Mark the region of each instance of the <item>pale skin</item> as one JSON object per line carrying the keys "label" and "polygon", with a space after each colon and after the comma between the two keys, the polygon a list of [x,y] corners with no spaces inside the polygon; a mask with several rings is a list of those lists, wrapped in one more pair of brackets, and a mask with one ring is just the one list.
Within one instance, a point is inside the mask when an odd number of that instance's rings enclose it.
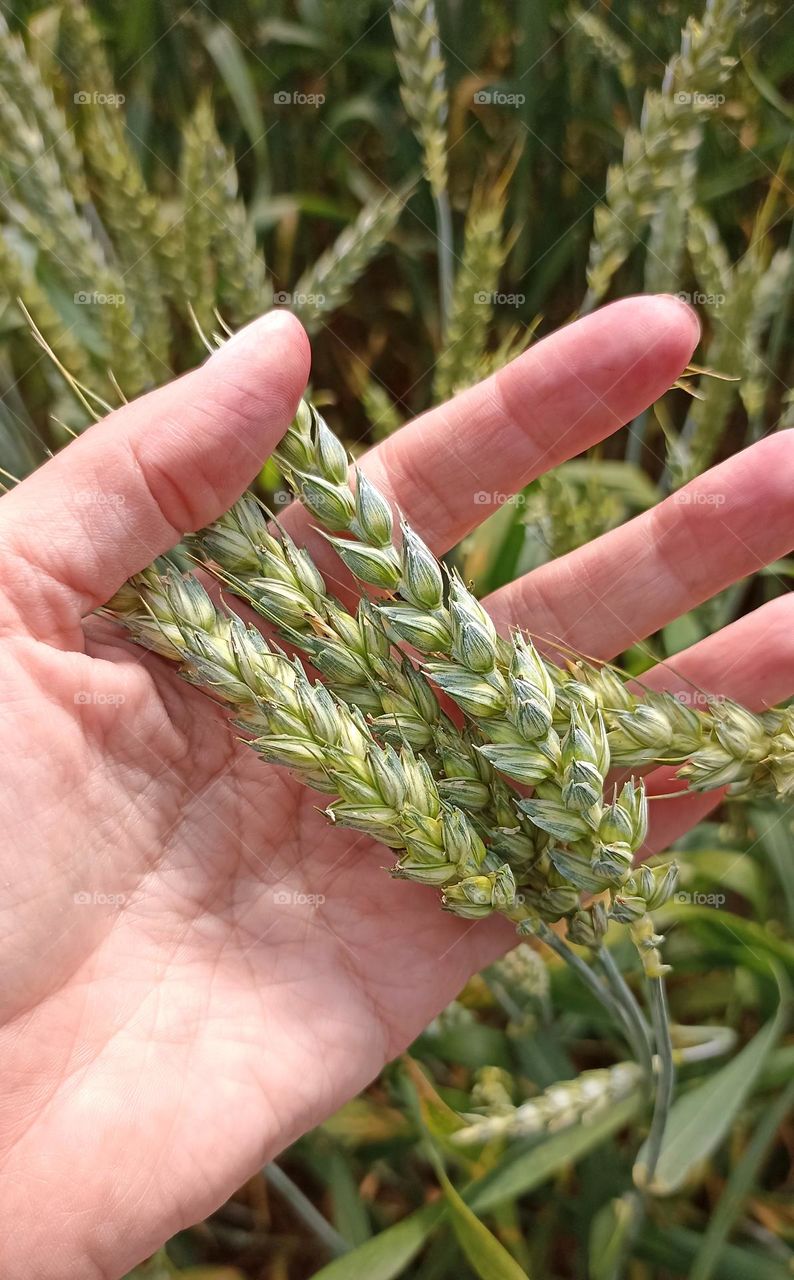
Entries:
{"label": "pale skin", "polygon": [[[118,1277],[179,1229],[209,1214],[253,1172],[366,1084],[480,968],[513,944],[512,928],[502,920],[468,923],[441,913],[434,890],[389,879],[387,851],[363,838],[327,827],[318,798],[235,740],[219,707],[106,623],[83,622],[131,574],[230,506],[288,426],[309,372],[308,344],[297,322],[282,314],[261,319],[200,369],[114,413],[0,501],[1,658],[0,1037],[0,1229],[4,1280],[89,1280]],[[494,378],[410,425],[366,458],[365,467],[439,553],[488,514],[480,494],[503,495],[617,429],[660,396],[687,364],[698,337],[695,318],[673,298],[644,298],[616,303],[544,340]],[[610,657],[731,582],[790,551],[794,438],[784,433],[761,442],[694,483],[685,502],[673,500],[494,596],[490,604],[501,627],[522,624],[596,656]],[[791,600],[782,598],[688,651],[650,679],[673,689],[708,688],[763,707],[794,692]],[[709,810],[713,796],[653,802],[652,848],[661,848]],[[670,790],[669,773],[650,777],[650,793]],[[293,511],[292,530],[300,539],[309,526]]]}

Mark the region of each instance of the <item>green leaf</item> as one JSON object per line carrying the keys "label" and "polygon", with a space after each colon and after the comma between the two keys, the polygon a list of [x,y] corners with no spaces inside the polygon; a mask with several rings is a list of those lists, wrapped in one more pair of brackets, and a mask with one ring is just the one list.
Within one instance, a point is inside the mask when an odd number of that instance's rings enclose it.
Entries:
{"label": "green leaf", "polygon": [[712,1280],[717,1275],[719,1260],[731,1229],[755,1183],[758,1172],[781,1124],[786,1120],[794,1103],[794,1081],[791,1081],[769,1110],[762,1114],[755,1132],[741,1157],[733,1169],[715,1209],[711,1213],[707,1229],[690,1274],[690,1280]]}
{"label": "green leaf", "polygon": [[406,1054],[402,1060],[403,1067],[417,1095],[421,1119],[433,1138],[445,1140],[452,1134],[466,1127],[466,1123],[460,1115],[447,1105],[416,1061]]}
{"label": "green leaf", "polygon": [[465,1202],[450,1182],[440,1165],[437,1171],[443,1188],[450,1213],[451,1224],[460,1247],[477,1275],[483,1280],[527,1280],[527,1274],[512,1256]]}
{"label": "green leaf", "polygon": [[[669,1225],[663,1229],[647,1223],[643,1228],[635,1249],[635,1255],[655,1265],[654,1276],[660,1272],[677,1276],[688,1276],[690,1266],[699,1249],[702,1237],[692,1231]],[[720,1253],[719,1264],[714,1274],[715,1280],[789,1280],[792,1272],[785,1263],[765,1255],[756,1249],[725,1245]]]}
{"label": "green leaf", "polygon": [[769,974],[769,960],[777,960],[794,975],[794,946],[788,941],[775,935],[767,928],[725,910],[679,903],[674,899],[655,914],[663,931],[672,920],[683,922],[687,929],[708,938],[718,934],[720,946],[726,951],[726,963],[740,963],[767,978]]}
{"label": "green leaf", "polygon": [[589,1241],[589,1269],[590,1280],[615,1280],[619,1276],[628,1238],[634,1225],[637,1200],[636,1191],[610,1201],[602,1207],[593,1219]]}
{"label": "green leaf", "polygon": [[[602,1145],[633,1119],[640,1105],[639,1091],[635,1096],[624,1100],[591,1124],[578,1126],[535,1145],[530,1150],[508,1151],[498,1166],[463,1191],[465,1201],[475,1213],[484,1213],[504,1202],[529,1193],[563,1169]],[[354,1250],[333,1261],[314,1276],[311,1280],[396,1280],[419,1252],[440,1220],[450,1211],[447,1201],[423,1207]]]}
{"label": "green leaf", "polygon": [[260,106],[256,88],[239,40],[232,30],[225,24],[218,23],[204,32],[204,42],[215,62],[234,103],[258,161],[260,180],[264,181],[269,167],[265,139],[267,132]]}
{"label": "green leaf", "polygon": [[[745,1100],[750,1095],[769,1054],[781,1036],[788,1020],[788,1000],[785,995],[775,1018],[765,1025],[737,1056],[703,1083],[680,1097],[671,1108],[654,1179],[650,1188],[651,1193],[660,1196],[669,1195],[680,1189],[697,1165],[706,1160],[725,1138]],[[644,1161],[645,1145],[637,1157],[636,1167],[641,1168]]]}
{"label": "green leaf", "polygon": [[331,1153],[328,1172],[328,1184],[331,1196],[333,1223],[340,1235],[353,1246],[362,1244],[372,1237],[372,1233],[366,1200],[362,1196],[347,1153],[342,1150],[336,1150]]}
{"label": "green leaf", "polygon": [[416,1211],[356,1249],[333,1261],[316,1273],[312,1280],[396,1280],[417,1255],[445,1211],[446,1203],[435,1203]]}
{"label": "green leaf", "polygon": [[790,930],[794,929],[794,860],[791,856],[792,838],[792,823],[788,808],[772,804],[764,806],[752,806],[750,811],[752,824],[762,849],[774,869],[783,890],[786,907],[786,920]]}

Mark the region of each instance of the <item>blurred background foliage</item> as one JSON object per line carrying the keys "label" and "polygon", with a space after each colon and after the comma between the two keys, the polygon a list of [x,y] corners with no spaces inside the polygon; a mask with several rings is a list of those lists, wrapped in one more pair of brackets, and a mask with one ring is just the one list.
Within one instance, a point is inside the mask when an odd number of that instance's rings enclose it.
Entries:
{"label": "blurred background foliage", "polygon": [[[693,474],[764,434],[794,423],[791,218],[794,24],[787,0],[594,0],[442,0],[402,0],[395,17],[381,0],[285,0],[4,3],[0,47],[0,464],[7,484],[25,475],[90,419],[89,411],[158,384],[202,358],[201,333],[238,325],[274,303],[294,308],[313,334],[313,394],[356,451],[500,364],[553,328],[609,298],[661,288],[687,296],[704,321],[698,368],[649,413],[501,507],[454,554],[465,575],[485,592],[648,508]],[[634,1094],[588,1116],[551,1097],[542,1130],[514,1143],[454,1144],[458,1113],[499,1115],[556,1084],[620,1061],[613,1030],[564,968],[523,948],[479,978],[372,1087],[253,1180],[209,1221],[184,1233],[134,1274],[137,1280],[262,1280],[499,1277],[782,1278],[794,1270],[791,1173],[793,1044],[787,1036],[794,908],[791,813],[779,807],[730,805],[681,843],[682,893],[665,909],[674,1018],[702,1029],[713,1050],[682,1066],[679,1176],[674,1192],[650,1199],[634,1240],[625,1228],[631,1165],[647,1119]],[[622,657],[638,673],[789,587],[793,564],[787,559],[732,588]],[[41,341],[92,394],[75,399]],[[267,466],[257,482],[269,494],[280,482]]]}

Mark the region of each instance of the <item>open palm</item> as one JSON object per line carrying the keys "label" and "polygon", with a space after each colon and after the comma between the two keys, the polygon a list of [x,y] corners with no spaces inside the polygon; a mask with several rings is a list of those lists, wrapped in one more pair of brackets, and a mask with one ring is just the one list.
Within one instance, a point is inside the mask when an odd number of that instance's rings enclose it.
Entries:
{"label": "open palm", "polygon": [[[103,623],[81,621],[134,571],[231,505],[291,420],[309,368],[306,341],[297,323],[283,313],[253,324],[197,371],[115,413],[0,501],[0,645],[2,669],[0,817],[5,834],[0,855],[0,1065],[2,1088],[0,1232],[6,1243],[5,1280],[117,1277],[176,1230],[214,1210],[252,1171],[365,1084],[453,996],[467,977],[510,945],[512,932],[501,920],[470,924],[441,914],[432,891],[384,875],[389,853],[363,836],[328,828],[316,796],[236,742],[217,706]],[[412,424],[367,457],[366,467],[437,551],[445,549],[530,478],[608,434],[656,399],[685,366],[697,337],[693,316],[675,299],[621,302],[552,336],[487,382]],[[784,434],[754,446],[647,515],[498,593],[490,603],[501,625],[519,622],[604,658],[791,547],[791,442]],[[698,685],[760,705],[792,693],[788,602],[775,602],[686,653],[650,678],[670,689]],[[713,800],[691,797],[654,805],[657,845],[697,820]],[[311,536],[298,510],[289,513],[294,534]],[[671,785],[661,770],[648,781],[651,795]]]}

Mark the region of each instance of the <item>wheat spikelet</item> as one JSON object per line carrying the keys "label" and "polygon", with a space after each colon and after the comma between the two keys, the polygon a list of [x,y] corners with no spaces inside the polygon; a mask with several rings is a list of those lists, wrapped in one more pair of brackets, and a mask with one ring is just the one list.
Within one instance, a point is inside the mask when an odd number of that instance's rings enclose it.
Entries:
{"label": "wheat spikelet", "polygon": [[11,300],[21,299],[30,314],[36,317],[36,321],[42,333],[61,361],[79,381],[90,381],[92,374],[91,362],[82,343],[76,340],[68,327],[53,306],[45,289],[39,284],[34,271],[16,246],[12,243],[7,229],[1,229],[0,234],[0,278],[4,291]]}
{"label": "wheat spikelet", "polygon": [[3,197],[3,204],[8,214],[52,259],[54,265],[64,279],[74,287],[98,287],[98,282],[107,275],[102,252],[89,224],[79,211],[62,177],[55,153],[49,148],[35,121],[25,117],[19,105],[0,89],[0,134],[3,146],[0,162],[8,178],[8,185]]}
{"label": "wheat spikelet", "polygon": [[346,301],[354,284],[362,275],[369,263],[382,248],[398,221],[404,204],[404,196],[391,192],[383,192],[364,205],[353,222],[343,230],[331,246],[300,277],[292,292],[292,308],[309,332],[315,331],[326,315],[334,311]]}
{"label": "wheat spikelet", "polygon": [[444,67],[434,0],[396,0],[391,9],[391,21],[397,47],[396,57],[402,79],[401,93],[406,110],[415,127],[422,149],[425,175],[435,198],[444,195],[447,187],[447,96]]}
{"label": "wheat spikelet", "polygon": [[269,648],[259,632],[220,612],[194,579],[160,578],[152,569],[137,577],[110,603],[109,609],[124,620],[137,638],[164,656],[181,661],[186,677],[209,688],[233,708],[238,726],[252,736],[251,746],[269,762],[286,765],[312,787],[339,796],[327,812],[333,822],[371,835],[400,853],[394,873],[425,884],[444,886],[446,903],[462,915],[476,918],[498,908],[522,919],[527,914],[516,901],[513,877],[505,863],[487,871],[485,846],[463,811],[443,801],[427,764],[405,744],[399,753],[378,744],[360,711],[333,697],[322,684],[312,685],[300,664]]}
{"label": "wheat spikelet", "polygon": [[[362,582],[397,593],[396,602],[376,605],[398,642],[410,644],[433,658],[424,666],[429,675],[491,737],[492,745],[482,749],[498,770],[535,787],[561,770],[576,775],[577,748],[585,750],[597,774],[609,761],[631,767],[658,759],[687,761],[686,773],[696,785],[779,786],[786,771],[776,759],[775,735],[788,733],[788,716],[757,717],[724,700],[697,712],[667,694],[648,693],[640,702],[608,667],[598,670],[579,660],[567,673],[540,658],[527,638],[516,636],[512,645],[496,636],[490,618],[456,575],[446,575],[422,540],[403,522],[400,549],[359,518],[360,503],[351,491],[345,450],[316,411],[304,403],[274,455],[304,504],[330,532],[330,540],[348,569]],[[568,746],[550,736],[556,715],[561,718]],[[367,502],[377,501],[371,485],[367,484]],[[578,787],[572,780],[566,785],[575,797]],[[343,531],[359,541],[335,536]],[[794,786],[794,777],[783,786]]]}
{"label": "wheat spikelet", "polygon": [[591,467],[583,485],[576,484],[567,476],[564,467],[538,478],[537,489],[541,500],[543,538],[552,558],[565,555],[604,533],[617,522],[620,512],[619,504],[600,481],[597,468]]}
{"label": "wheat spikelet", "polygon": [[506,172],[500,180],[475,192],[467,215],[462,256],[455,278],[452,300],[444,344],[436,366],[434,385],[434,400],[439,403],[477,380],[486,352],[495,296],[509,247],[502,229],[510,171]]}
{"label": "wheat spikelet", "polygon": [[79,0],[62,10],[60,32],[72,66],[81,68],[75,80],[76,127],[90,174],[93,196],[122,268],[124,291],[131,299],[141,332],[145,333],[148,350],[166,367],[169,361],[170,331],[163,284],[170,276],[162,272],[161,248],[168,230],[157,200],[148,189],[136,155],[129,143],[122,113],[115,103],[115,88],[99,34],[85,5]]}
{"label": "wheat spikelet", "polygon": [[382,440],[395,432],[404,424],[397,407],[383,384],[375,377],[367,375],[359,383],[358,394],[362,407],[371,427],[374,440]]}
{"label": "wheat spikelet", "polygon": [[145,334],[147,349],[167,368],[170,356],[170,324],[156,247],[166,235],[166,224],[160,213],[157,202],[148,190],[135,157],[127,147],[119,147],[118,132],[110,123],[108,110],[100,105],[87,105],[80,110],[85,118],[83,135],[95,188],[98,209],[122,265],[122,276],[125,293],[130,296],[141,332]]}
{"label": "wheat spikelet", "polygon": [[763,352],[764,339],[782,299],[790,294],[794,257],[789,249],[776,251],[766,268],[757,278],[752,295],[752,305],[747,324],[744,353],[744,375],[738,385],[739,393],[751,423],[760,419],[764,409],[770,374]]}
{"label": "wheat spikelet", "polygon": [[704,355],[708,367],[727,376],[708,379],[688,415],[680,439],[671,450],[671,471],[679,483],[699,473],[714,460],[738,394],[752,420],[760,415],[764,406],[768,374],[762,351],[764,335],[771,322],[792,263],[788,250],[772,255],[763,232],[764,212],[759,215],[750,245],[736,266],[731,266],[714,221],[701,209],[692,209],[687,243],[702,292],[699,296],[709,313],[713,332]]}
{"label": "wheat spikelet", "polygon": [[[466,810],[484,816],[495,825],[513,825],[518,821],[510,794],[469,738],[442,711],[425,677],[403,655],[395,655],[379,615],[363,600],[354,616],[329,594],[324,580],[307,551],[297,548],[283,531],[270,531],[263,509],[252,498],[244,497],[219,522],[191,537],[191,546],[215,569],[224,585],[246,600],[279,631],[281,637],[305,653],[325,679],[329,688],[341,699],[367,713],[380,736],[398,746],[403,741],[424,752],[444,797]],[[380,513],[385,525],[392,517],[384,505]],[[524,823],[525,835],[533,834]]]}
{"label": "wheat spikelet", "polygon": [[578,1125],[590,1123],[617,1103],[634,1096],[639,1100],[643,1072],[637,1063],[626,1061],[607,1068],[584,1071],[574,1079],[553,1084],[537,1097],[517,1106],[484,1116],[468,1115],[468,1125],[454,1133],[452,1141],[461,1146],[476,1145],[496,1140],[514,1140],[554,1133]]}
{"label": "wheat spikelet", "polygon": [[[208,224],[217,275],[216,293],[219,307],[232,323],[240,324],[261,313],[272,301],[272,292],[267,281],[264,260],[257,246],[255,234],[245,206],[238,193],[238,180],[234,157],[223,144],[218,134],[210,102],[206,98],[196,110],[195,127],[204,149],[204,170],[195,178],[204,185],[193,188],[195,195],[214,217]],[[186,248],[190,252],[189,239]]]}
{"label": "wheat spikelet", "polygon": [[10,33],[6,19],[0,14],[0,93],[19,105],[41,136],[44,150],[53,154],[65,182],[74,200],[79,204],[84,203],[88,197],[81,154],[75,142],[73,131],[67,124],[64,114],[56,103],[51,89],[43,81],[38,69],[29,57],[21,36]]}
{"label": "wheat spikelet", "polygon": [[628,43],[619,37],[610,25],[591,9],[582,9],[577,4],[568,11],[572,32],[576,35],[582,33],[590,43],[604,62],[618,71],[622,82],[626,87],[630,87],[636,82],[636,72],[632,52]]}
{"label": "wheat spikelet", "polygon": [[211,331],[215,322],[215,314],[218,302],[216,265],[213,257],[218,227],[217,218],[206,197],[218,173],[212,159],[212,150],[217,138],[213,111],[208,94],[202,94],[187,122],[184,133],[179,177],[182,187],[182,213],[179,231],[182,247],[181,259],[184,271],[184,292],[202,330]]}
{"label": "wheat spikelet", "polygon": [[492,350],[484,352],[480,359],[478,369],[478,378],[483,379],[503,368],[524,352],[532,340],[536,328],[540,318],[539,317],[529,325],[517,325],[510,328]]}
{"label": "wheat spikelet", "polygon": [[[604,295],[615,272],[627,257],[658,210],[659,201],[668,193],[685,188],[693,158],[702,137],[702,123],[714,105],[712,96],[729,78],[734,62],[727,56],[743,15],[741,0],[708,0],[701,21],[690,18],[683,33],[680,50],[667,67],[661,92],[650,91],[645,95],[640,128],[627,130],[622,165],[612,165],[608,171],[605,201],[596,208],[587,275],[589,288],[585,306],[589,307]],[[675,217],[671,206],[657,233],[657,256],[664,262],[670,246],[669,222]]]}
{"label": "wheat spikelet", "polygon": [[434,0],[394,0],[391,10],[392,27],[397,47],[396,59],[402,78],[401,97],[422,149],[424,174],[429,184],[435,205],[438,249],[439,296],[442,333],[446,331],[452,301],[453,283],[453,228],[448,192],[447,129],[448,106],[445,69]]}
{"label": "wheat spikelet", "polygon": [[45,141],[35,122],[27,119],[5,92],[0,90],[0,133],[4,144],[1,163],[10,180],[2,202],[8,214],[40,251],[44,252],[77,304],[90,304],[100,335],[106,343],[108,360],[131,396],[150,385],[153,381],[146,356],[135,333],[135,314],[125,295],[122,280],[109,265],[87,219],[83,217],[61,175],[55,152],[47,149]]}
{"label": "wheat spikelet", "polygon": [[59,7],[59,48],[62,66],[68,68],[73,79],[79,82],[82,89],[91,94],[112,95],[116,87],[105,52],[102,36],[84,0],[64,0]]}
{"label": "wheat spikelet", "polygon": [[[697,713],[666,694],[647,694],[640,702],[614,671],[576,663],[565,672],[540,657],[526,637],[500,640],[482,607],[453,574],[449,580],[419,537],[403,522],[401,547],[394,545],[389,505],[369,481],[350,487],[346,452],[313,408],[304,403],[278,449],[277,461],[311,513],[334,532],[329,536],[347,567],[363,581],[397,593],[389,603],[370,602],[356,621],[334,607],[307,555],[255,525],[243,532],[244,512],[211,528],[197,538],[214,560],[236,561],[237,573],[222,575],[320,664],[325,662],[341,693],[354,689],[352,702],[308,681],[302,666],[268,647],[260,633],[219,612],[194,578],[161,577],[153,568],[131,582],[108,606],[138,640],[182,664],[186,675],[228,701],[261,755],[294,770],[310,785],[339,794],[328,815],[399,849],[398,874],[443,886],[445,905],[468,919],[500,911],[574,961],[547,923],[564,919],[571,940],[598,952],[610,919],[627,926],[644,967],[661,1028],[664,1005],[660,943],[649,914],[670,897],[678,881],[675,866],[633,869],[634,855],[646,837],[647,805],[642,784],[631,780],[609,798],[604,783],[610,767],[681,758],[687,761],[681,772],[697,790],[728,784],[786,792],[794,788],[794,714],[783,709],[756,716],[727,701]],[[386,688],[398,667],[383,639],[410,643],[428,656],[423,669],[458,705],[484,736],[469,741],[494,769],[535,788],[533,797],[512,802],[536,832],[531,839],[520,826],[475,822],[443,792],[432,768],[436,741],[426,758],[404,743],[399,757],[388,741],[394,726],[387,716],[366,720],[355,698],[372,696],[363,679],[367,667]],[[408,727],[438,724],[424,681],[411,685]],[[665,1050],[662,1095],[666,1099],[671,1059]],[[360,628],[377,615],[384,627]],[[330,636],[316,626],[333,618]],[[599,895],[585,906],[582,895]],[[358,620],[358,640],[349,628]]]}

